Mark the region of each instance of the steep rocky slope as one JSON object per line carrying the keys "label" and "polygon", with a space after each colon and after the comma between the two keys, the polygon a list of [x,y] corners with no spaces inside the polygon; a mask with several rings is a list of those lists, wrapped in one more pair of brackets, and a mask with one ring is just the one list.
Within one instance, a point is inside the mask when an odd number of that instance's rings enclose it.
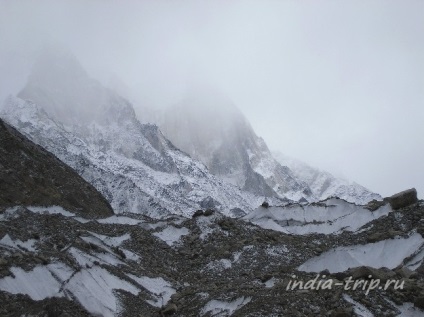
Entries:
{"label": "steep rocky slope", "polygon": [[0,119],[0,208],[22,205],[45,206],[57,205],[86,216],[107,216],[113,214],[112,208],[106,200],[95,188],[80,177],[77,173],[46,150],[30,141],[15,129]]}
{"label": "steep rocky slope", "polygon": [[257,136],[247,120],[230,99],[222,93],[207,86],[203,88],[201,83],[188,91],[186,95],[181,102],[165,111],[162,119],[159,124],[164,133],[175,145],[201,161],[209,168],[212,173],[237,185],[246,191],[265,196],[277,196],[294,200],[304,199],[313,200],[314,196],[306,183],[297,179],[289,169],[275,161],[263,139]]}
{"label": "steep rocky slope", "polygon": [[[373,201],[364,207],[334,198],[311,204],[292,203],[286,206],[265,205],[236,220],[211,209],[197,211],[192,217],[166,216],[159,220],[144,215],[127,213],[116,215],[99,212],[98,205],[74,206],[75,197],[98,204],[99,195],[67,166],[9,126],[0,121],[2,173],[20,189],[20,181],[24,181],[24,195],[10,195],[13,184],[7,183],[6,191],[0,191],[0,202],[8,201],[0,209],[0,316],[259,316],[367,316],[423,316],[424,310],[424,201],[417,201],[417,191],[412,189],[380,201]],[[64,193],[60,199],[54,195],[44,195],[44,189]],[[43,175],[48,175],[58,183],[39,182]],[[43,206],[34,206],[37,195],[44,197]],[[71,184],[71,196],[65,195]],[[27,181],[27,175],[33,176],[33,181]]]}
{"label": "steep rocky slope", "polygon": [[34,69],[26,86],[17,97],[9,97],[1,112],[0,116],[36,143],[46,148],[74,169],[85,179],[96,187],[108,200],[116,212],[131,212],[148,214],[154,217],[163,217],[170,213],[179,214],[191,214],[197,209],[211,207],[229,214],[251,211],[263,198],[243,192],[236,187],[212,175],[205,166],[173,146],[154,124],[141,124],[137,119],[130,103],[88,76],[79,64],[72,56],[53,54],[41,59]]}

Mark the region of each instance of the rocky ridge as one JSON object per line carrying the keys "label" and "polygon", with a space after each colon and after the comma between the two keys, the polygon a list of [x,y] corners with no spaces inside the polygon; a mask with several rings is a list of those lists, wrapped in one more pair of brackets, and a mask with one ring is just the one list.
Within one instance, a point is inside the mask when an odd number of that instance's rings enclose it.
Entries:
{"label": "rocky ridge", "polygon": [[72,169],[46,150],[30,141],[15,129],[0,119],[0,193],[0,207],[11,207],[17,205],[49,206],[57,205],[85,216],[109,216],[113,214],[112,208],[103,196],[91,185],[82,178]]}
{"label": "rocky ridge", "polygon": [[264,198],[242,191],[236,187],[211,174],[205,166],[178,149],[162,135],[157,126],[150,124],[141,124],[137,118],[131,104],[123,98],[89,77],[79,63],[71,56],[59,56],[54,55],[40,60],[29,79],[28,83],[18,96],[8,98],[0,112],[0,116],[34,142],[42,146],[66,163],[104,195],[117,213],[122,212],[142,213],[159,218],[170,214],[192,214],[196,209],[212,207],[229,215],[242,212],[247,213]]}

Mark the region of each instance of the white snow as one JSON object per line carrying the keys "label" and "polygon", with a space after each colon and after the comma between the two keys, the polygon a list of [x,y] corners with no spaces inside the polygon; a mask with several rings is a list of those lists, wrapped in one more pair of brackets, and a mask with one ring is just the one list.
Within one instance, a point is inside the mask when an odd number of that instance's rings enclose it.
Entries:
{"label": "white snow", "polygon": [[421,310],[415,307],[413,303],[404,303],[401,305],[393,305],[400,311],[400,315],[397,316],[401,317],[422,317],[424,314]]}
{"label": "white snow", "polygon": [[333,198],[323,202],[324,205],[309,204],[305,206],[301,205],[297,205],[282,207],[272,207],[266,208],[260,207],[255,210],[244,217],[244,219],[264,228],[291,234],[295,234],[302,235],[312,233],[321,233],[325,234],[340,233],[343,231],[355,231],[371,221],[387,215],[392,211],[388,204],[379,208],[378,210],[372,212],[360,206],[338,199]]}
{"label": "white snow", "polygon": [[139,263],[141,259],[139,255],[131,251],[125,249],[121,249],[125,255],[126,257],[126,259],[133,260],[131,261],[137,262]]}
{"label": "white snow", "polygon": [[367,309],[366,307],[352,299],[349,295],[345,294],[343,294],[343,297],[345,300],[353,305],[354,312],[355,312],[357,316],[362,317],[374,317],[374,314]]}
{"label": "white snow", "polygon": [[113,317],[120,313],[120,306],[119,301],[114,292],[116,290],[124,290],[136,295],[141,291],[136,286],[113,275],[106,270],[97,266],[87,269],[82,269],[78,272],[74,272],[71,268],[62,263],[57,262],[44,266],[37,266],[31,271],[27,272],[20,268],[13,267],[10,269],[15,277],[8,276],[0,280],[0,290],[15,294],[25,294],[29,296],[34,300],[41,300],[51,297],[63,297],[65,293],[71,293],[86,310],[93,315],[98,316]]}
{"label": "white snow", "polygon": [[57,214],[60,214],[66,217],[73,217],[76,215],[75,214],[68,211],[59,206],[40,207],[38,206],[27,206],[26,208],[31,211],[35,213]]}
{"label": "white snow", "polygon": [[102,241],[101,242],[111,247],[115,247],[119,246],[125,241],[129,240],[131,237],[129,233],[127,233],[121,236],[113,237],[99,234],[89,231],[88,230],[89,233],[98,239]]}
{"label": "white snow", "polygon": [[62,283],[66,281],[71,277],[74,272],[71,268],[64,264],[60,262],[55,262],[48,265],[47,266],[47,267],[52,274],[58,281]]}
{"label": "white snow", "polygon": [[403,305],[398,305],[386,298],[385,297],[385,301],[386,301],[399,310],[400,314],[396,316],[401,317],[422,317],[423,315],[423,311],[422,311],[418,308],[415,307],[413,303],[408,302],[401,304]]}
{"label": "white snow", "polygon": [[149,291],[153,295],[154,300],[148,300],[147,302],[153,306],[157,307],[161,307],[167,304],[171,298],[172,295],[176,293],[176,291],[169,282],[165,281],[163,278],[159,277],[155,278],[151,278],[146,276],[140,277],[131,274],[127,274],[127,276]]}
{"label": "white snow", "polygon": [[81,217],[73,217],[73,219],[79,222],[84,224],[89,222],[92,220]]}
{"label": "white snow", "polygon": [[329,173],[310,166],[300,160],[289,157],[279,152],[273,152],[273,155],[278,162],[282,165],[290,168],[296,178],[307,183],[315,196],[320,200],[330,197],[337,197],[359,204],[365,204],[374,199],[381,200],[381,196],[372,192],[358,184],[341,178],[337,178]]}
{"label": "white snow", "polygon": [[0,246],[4,246],[23,251],[21,250],[23,249],[28,251],[35,252],[36,250],[34,246],[36,242],[36,240],[32,239],[30,239],[26,241],[22,241],[18,239],[13,241],[7,233],[0,241]]}
{"label": "white snow", "polygon": [[94,262],[98,262],[107,265],[111,265],[116,266],[121,265],[125,265],[125,263],[121,261],[112,253],[103,253],[99,252],[92,255],[86,253],[72,246],[68,251],[76,260],[80,266],[84,267],[88,266],[91,267],[95,265]]}
{"label": "white snow", "polygon": [[241,297],[229,302],[222,301],[216,300],[212,300],[207,303],[200,313],[202,316],[209,312],[210,312],[210,315],[215,316],[231,316],[234,312],[250,302],[251,301],[251,297]]}
{"label": "white snow", "polygon": [[299,271],[312,272],[320,272],[327,269],[332,273],[342,272],[350,268],[362,266],[368,266],[376,268],[386,267],[392,269],[396,267],[404,261],[404,259],[415,253],[423,245],[424,240],[420,234],[416,233],[405,239],[401,238],[390,239],[363,245],[357,245],[346,247],[339,247],[324,253],[319,256],[310,259],[298,267]]}
{"label": "white snow", "polygon": [[215,231],[216,230],[212,228],[211,225],[215,223],[214,221],[216,218],[216,216],[211,216],[209,217],[198,217],[196,221],[197,225],[201,231],[200,238],[202,240],[206,239],[207,237]]}
{"label": "white snow", "polygon": [[415,270],[422,264],[424,257],[424,244],[423,247],[416,253],[414,257],[407,262],[406,265],[410,270]]}
{"label": "white snow", "polygon": [[114,224],[133,225],[137,225],[144,222],[144,221],[124,216],[119,216],[115,215],[110,217],[102,219],[99,219],[95,220],[99,223],[104,224]]}
{"label": "white snow", "polygon": [[66,288],[68,290],[75,296],[82,306],[84,306],[91,314],[101,316],[115,316],[118,311],[119,313],[119,303],[117,298],[114,293],[114,290],[118,289],[125,290],[135,295],[139,294],[139,289],[133,285],[111,274],[106,270],[97,266],[92,268],[82,270],[74,275],[71,280],[67,283]]}
{"label": "white snow", "polygon": [[171,246],[179,241],[182,236],[187,235],[189,234],[189,230],[187,228],[183,227],[181,228],[177,228],[173,226],[169,226],[159,232],[154,233],[152,234],[162,240],[170,246]]}
{"label": "white snow", "polygon": [[59,293],[61,284],[54,278],[49,270],[47,266],[37,266],[31,271],[27,272],[20,268],[15,267],[9,268],[15,277],[7,276],[0,280],[0,290],[2,290],[14,294],[25,294],[34,300],[41,300],[45,298],[56,296],[57,297],[63,296],[63,294]]}
{"label": "white snow", "polygon": [[277,281],[273,276],[272,278],[268,280],[264,283],[266,288],[272,288],[275,284]]}
{"label": "white snow", "polygon": [[[98,93],[97,88],[90,103],[94,103],[99,111],[95,119],[89,123],[83,114],[72,123],[66,122],[68,118],[60,118],[43,101],[38,104],[15,97],[8,98],[1,112],[1,117],[36,143],[44,147],[70,166],[76,169],[80,175],[108,197],[113,208],[116,213],[132,212],[145,214],[158,219],[165,217],[171,213],[189,216],[199,203],[209,196],[220,203],[221,211],[228,215],[233,207],[248,211],[256,207],[259,198],[225,182],[210,173],[204,165],[169,145],[160,131],[149,125],[143,125],[137,119],[130,104],[119,98],[110,98],[106,105],[102,98],[97,99]],[[157,151],[153,142],[147,137],[146,133],[154,133],[163,147],[163,151]],[[49,96],[57,101],[63,98],[52,89],[48,89]],[[86,102],[82,96],[86,93],[87,87],[79,87],[77,95],[81,96],[81,102]],[[88,162],[87,166],[79,166],[81,158]],[[76,107],[80,107],[73,99],[71,103]],[[105,88],[104,97],[111,93]],[[119,116],[119,120],[109,119]]]}

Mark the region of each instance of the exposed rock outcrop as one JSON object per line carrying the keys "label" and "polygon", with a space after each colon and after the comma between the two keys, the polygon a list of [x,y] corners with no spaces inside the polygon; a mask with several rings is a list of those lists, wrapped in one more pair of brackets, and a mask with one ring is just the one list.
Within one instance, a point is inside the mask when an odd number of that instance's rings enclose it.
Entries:
{"label": "exposed rock outcrop", "polygon": [[17,205],[52,206],[56,205],[86,216],[108,216],[113,214],[112,208],[103,196],[91,185],[82,178],[72,169],[46,150],[30,141],[15,129],[0,119],[0,207],[11,207]]}
{"label": "exposed rock outcrop", "polygon": [[386,198],[384,199],[389,202],[393,209],[400,209],[414,204],[418,202],[417,193],[416,189],[415,188],[411,188],[411,189],[406,190]]}

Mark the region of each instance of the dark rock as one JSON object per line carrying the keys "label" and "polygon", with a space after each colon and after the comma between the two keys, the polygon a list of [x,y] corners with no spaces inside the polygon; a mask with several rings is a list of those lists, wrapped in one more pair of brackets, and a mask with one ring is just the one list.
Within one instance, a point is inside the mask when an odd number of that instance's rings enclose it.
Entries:
{"label": "dark rock", "polygon": [[372,243],[383,240],[387,238],[387,236],[386,232],[376,232],[367,237],[367,242]]}
{"label": "dark rock", "polygon": [[406,207],[407,207],[418,202],[417,193],[416,189],[412,188],[401,192],[394,195],[390,197],[385,198],[386,201],[388,201],[393,209],[400,209]]}
{"label": "dark rock", "polygon": [[348,271],[350,275],[354,279],[380,279],[381,281],[385,281],[396,276],[396,273],[391,270],[387,268],[380,268],[378,269],[370,267],[364,266],[363,266],[351,269]]}
{"label": "dark rock", "polygon": [[213,215],[215,211],[212,209],[206,209],[205,213],[204,211],[204,216],[208,217],[209,216]]}
{"label": "dark rock", "polygon": [[261,204],[262,207],[267,208],[269,207],[269,203],[265,201]]}
{"label": "dark rock", "polygon": [[203,210],[196,210],[192,216],[192,218],[194,218],[204,215],[204,214]]}
{"label": "dark rock", "polygon": [[333,317],[350,317],[352,316],[351,312],[346,309],[347,310],[343,309],[339,309],[337,310],[332,312],[330,316]]}
{"label": "dark rock", "polygon": [[378,201],[374,199],[375,200],[370,201],[366,206],[365,204],[365,208],[371,211],[374,211],[387,204],[387,201]]}
{"label": "dark rock", "polygon": [[161,315],[163,316],[167,316],[175,314],[178,310],[177,306],[173,303],[170,303],[161,310]]}
{"label": "dark rock", "polygon": [[412,271],[407,267],[404,266],[396,270],[396,273],[400,275],[403,278],[410,278],[412,276],[416,275],[417,273]]}
{"label": "dark rock", "polygon": [[246,214],[247,213],[242,210],[243,209],[238,208],[234,208],[230,210],[231,215],[235,217],[235,218],[239,218],[245,216]]}
{"label": "dark rock", "polygon": [[414,306],[415,306],[419,308],[424,309],[424,296],[420,296],[416,298],[414,302]]}
{"label": "dark rock", "polygon": [[201,208],[208,209],[213,209],[221,205],[220,202],[216,201],[216,200],[209,196],[207,197],[201,201],[200,206]]}
{"label": "dark rock", "polygon": [[70,167],[65,164],[52,154],[40,146],[32,142],[11,126],[0,119],[0,207],[10,207],[18,205],[51,206],[58,205],[70,211],[78,213],[84,216],[109,216],[113,214],[112,208],[106,200],[92,185],[87,182]]}

